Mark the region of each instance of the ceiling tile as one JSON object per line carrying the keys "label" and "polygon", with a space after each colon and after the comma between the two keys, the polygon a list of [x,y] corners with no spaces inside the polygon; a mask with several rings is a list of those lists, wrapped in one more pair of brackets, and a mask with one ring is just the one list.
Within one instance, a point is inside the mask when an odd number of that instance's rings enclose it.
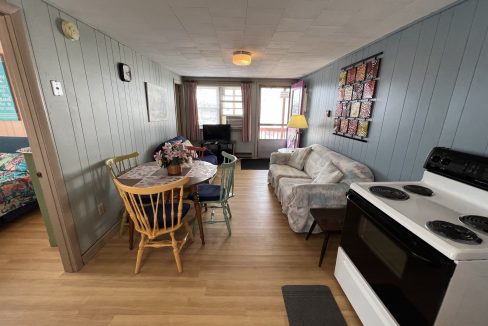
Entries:
{"label": "ceiling tile", "polygon": [[[126,0],[49,0],[64,11],[138,51],[178,74],[185,75],[217,77],[293,78],[305,75],[358,48],[434,11],[452,3],[457,0],[280,0],[146,0],[142,1]],[[247,50],[253,52],[253,64],[249,67],[238,67],[231,64],[231,54],[236,50]]]}

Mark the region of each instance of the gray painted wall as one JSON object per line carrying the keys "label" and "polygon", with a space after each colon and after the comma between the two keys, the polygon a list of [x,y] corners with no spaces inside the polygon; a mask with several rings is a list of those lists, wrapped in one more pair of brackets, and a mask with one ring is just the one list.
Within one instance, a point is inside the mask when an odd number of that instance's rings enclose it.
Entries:
{"label": "gray painted wall", "polygon": [[[164,140],[176,135],[176,130],[173,79],[180,79],[176,75],[99,31],[39,0],[14,0],[15,4],[23,8],[50,122],[73,214],[83,254],[118,221],[122,204],[104,167],[104,159],[137,150],[141,155],[141,162],[151,158],[153,148]],[[169,120],[161,122],[148,122],[144,85],[145,81],[161,86],[165,89],[166,104],[170,112]],[[68,41],[59,31],[57,21],[61,18],[76,22],[81,33],[79,41]],[[133,80],[129,83],[121,82],[115,69],[118,62],[125,62],[132,68]],[[52,95],[50,80],[62,81],[65,96],[56,97]],[[100,217],[97,209],[101,202],[107,212]]]}
{"label": "gray painted wall", "polygon": [[[488,156],[488,41],[487,37],[488,21],[488,1],[469,0],[431,16],[356,51],[305,77],[309,95],[307,112],[309,127],[304,136],[302,146],[319,143],[370,166],[377,180],[416,180],[421,178],[424,160],[433,146],[444,146]],[[326,119],[325,110],[335,111],[339,68],[382,51],[384,52],[380,72],[380,77],[368,144],[332,135],[333,117]]]}

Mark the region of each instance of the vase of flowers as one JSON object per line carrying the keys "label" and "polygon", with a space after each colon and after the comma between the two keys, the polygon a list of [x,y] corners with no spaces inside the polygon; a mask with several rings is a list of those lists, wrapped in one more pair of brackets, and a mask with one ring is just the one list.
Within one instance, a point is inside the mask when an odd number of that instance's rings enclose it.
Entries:
{"label": "vase of flowers", "polygon": [[162,149],[155,154],[154,158],[160,167],[166,167],[169,175],[181,175],[181,164],[187,162],[190,156],[190,152],[184,146],[180,140],[172,144],[166,142]]}

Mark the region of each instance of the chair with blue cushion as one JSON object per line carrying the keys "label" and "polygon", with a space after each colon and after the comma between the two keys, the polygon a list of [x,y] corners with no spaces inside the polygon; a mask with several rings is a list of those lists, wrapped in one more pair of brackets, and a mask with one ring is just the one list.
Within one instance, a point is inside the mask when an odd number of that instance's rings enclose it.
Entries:
{"label": "chair with blue cushion", "polygon": [[[214,213],[212,209],[211,219],[205,223],[214,223],[225,222],[230,236],[231,234],[230,220],[232,217],[228,200],[234,196],[234,175],[237,157],[223,151],[222,153],[224,160],[219,168],[220,172],[220,185],[208,184],[204,184],[198,185],[198,194],[199,202],[203,205],[207,205],[212,208],[222,208],[223,210],[224,220],[215,220]],[[189,198],[193,200],[194,194],[190,194]]]}
{"label": "chair with blue cushion", "polygon": [[[182,266],[180,256],[180,252],[189,239],[193,240],[192,232],[187,220],[185,217],[190,209],[190,204],[183,202],[184,188],[185,184],[189,182],[189,177],[184,177],[179,180],[164,184],[143,188],[124,185],[117,179],[113,180],[124,203],[126,209],[130,217],[134,224],[135,230],[140,233],[141,237],[138,250],[135,271],[136,275],[140,271],[143,253],[145,248],[150,247],[155,248],[168,247],[172,247],[178,271],[182,273]],[[187,231],[182,240],[177,240],[175,234],[182,227]],[[143,195],[150,199],[149,204],[143,203],[142,199]],[[170,239],[160,239],[165,235],[169,234]]]}

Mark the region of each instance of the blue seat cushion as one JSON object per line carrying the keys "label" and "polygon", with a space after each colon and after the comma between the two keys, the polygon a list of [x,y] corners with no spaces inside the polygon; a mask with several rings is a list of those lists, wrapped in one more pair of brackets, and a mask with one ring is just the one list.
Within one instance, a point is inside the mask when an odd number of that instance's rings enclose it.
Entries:
{"label": "blue seat cushion", "polygon": [[[165,208],[166,224],[167,227],[171,227],[172,223],[172,219],[173,217],[171,211],[174,205],[174,223],[176,226],[178,216],[177,212],[178,208],[178,204],[176,203],[172,205],[170,204],[165,204]],[[147,215],[149,224],[152,228],[154,226],[154,222],[153,211],[151,206],[144,206],[144,209]],[[162,211],[159,207],[157,218],[159,228],[164,228],[163,215]],[[187,214],[190,209],[190,204],[186,203],[183,203],[182,208],[182,219]]]}
{"label": "blue seat cushion", "polygon": [[209,163],[214,165],[218,165],[218,159],[216,155],[210,154],[205,154],[201,160]]}
{"label": "blue seat cushion", "polygon": [[[197,186],[200,202],[211,201],[219,201],[220,199],[220,185],[204,184],[202,184]],[[191,200],[195,199],[194,198],[193,194],[191,194],[187,197]]]}

